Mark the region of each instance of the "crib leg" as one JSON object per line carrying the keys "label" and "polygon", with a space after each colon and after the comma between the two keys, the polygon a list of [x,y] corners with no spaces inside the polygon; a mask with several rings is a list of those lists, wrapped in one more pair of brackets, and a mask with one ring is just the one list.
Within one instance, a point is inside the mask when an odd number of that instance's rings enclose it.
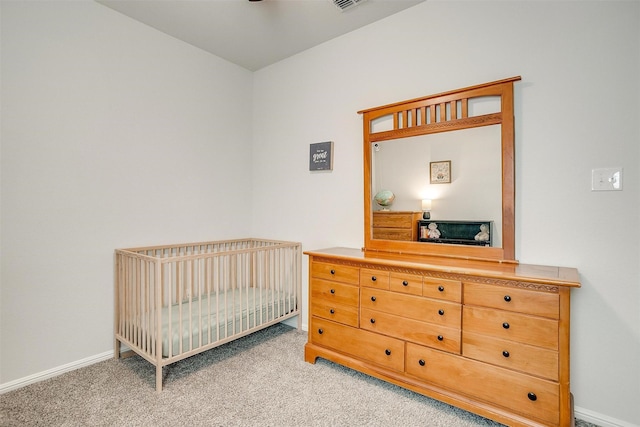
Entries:
{"label": "crib leg", "polygon": [[121,348],[121,344],[119,340],[117,339],[115,339],[114,346],[114,357],[115,359],[119,359],[120,357]]}
{"label": "crib leg", "polygon": [[163,373],[162,369],[162,365],[158,364],[156,367],[156,392],[158,392],[158,393],[162,391],[162,373]]}

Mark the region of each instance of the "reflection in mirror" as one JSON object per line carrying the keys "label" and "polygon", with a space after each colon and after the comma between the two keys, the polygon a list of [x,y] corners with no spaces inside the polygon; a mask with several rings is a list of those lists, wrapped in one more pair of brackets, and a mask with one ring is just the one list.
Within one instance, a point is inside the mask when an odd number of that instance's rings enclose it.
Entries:
{"label": "reflection in mirror", "polygon": [[[372,196],[383,190],[391,190],[395,196],[390,211],[421,211],[421,200],[428,199],[432,201],[430,214],[432,221],[492,221],[492,247],[502,247],[502,183],[501,128],[499,124],[481,127],[384,141],[371,144],[371,180]],[[430,162],[451,161],[451,182],[444,184],[430,184]],[[381,210],[380,206],[372,200],[372,210]]]}

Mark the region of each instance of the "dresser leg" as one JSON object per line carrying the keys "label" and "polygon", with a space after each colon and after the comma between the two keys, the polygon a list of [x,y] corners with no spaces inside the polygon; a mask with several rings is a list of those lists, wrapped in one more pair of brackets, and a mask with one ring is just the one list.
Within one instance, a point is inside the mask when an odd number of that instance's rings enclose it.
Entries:
{"label": "dresser leg", "polygon": [[305,346],[305,362],[312,363],[310,364],[315,364],[318,357],[319,357],[317,351],[313,350],[310,344],[308,342]]}

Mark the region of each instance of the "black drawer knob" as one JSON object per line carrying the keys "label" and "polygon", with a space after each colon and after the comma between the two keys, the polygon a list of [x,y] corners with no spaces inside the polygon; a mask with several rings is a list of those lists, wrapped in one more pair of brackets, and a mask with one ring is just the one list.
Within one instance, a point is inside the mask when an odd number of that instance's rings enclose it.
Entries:
{"label": "black drawer knob", "polygon": [[335,275],[335,271],[336,270],[332,269],[330,270],[330,274]]}
{"label": "black drawer knob", "polygon": [[439,311],[438,309],[438,314],[442,316],[443,314],[444,316],[444,310],[440,309]]}
{"label": "black drawer knob", "polygon": [[376,297],[374,296],[372,296],[371,299],[372,302],[375,302],[376,301]]}
{"label": "black drawer knob", "polygon": [[439,292],[443,292],[444,291],[444,287],[443,286],[439,286],[438,289]]}
{"label": "black drawer knob", "polygon": [[403,286],[408,286],[408,280],[407,282],[406,280],[402,282]]}
{"label": "black drawer knob", "polygon": [[335,294],[335,289],[331,289],[330,292],[331,294]]}
{"label": "black drawer knob", "polygon": [[442,335],[438,335],[437,338],[439,341],[443,341],[443,337]]}
{"label": "black drawer knob", "polygon": [[391,351],[390,349],[386,349],[385,352],[385,353],[387,356],[391,355]]}
{"label": "black drawer knob", "polygon": [[504,322],[502,325],[504,329],[509,329],[510,327],[509,323],[508,322]]}
{"label": "black drawer knob", "polygon": [[511,297],[509,295],[505,295],[504,297],[504,301],[509,302],[511,301]]}
{"label": "black drawer knob", "polygon": [[331,314],[335,314],[335,310],[332,308],[331,307],[330,312]]}
{"label": "black drawer knob", "polygon": [[319,328],[321,329],[318,329],[318,333],[321,334],[323,334],[324,330],[323,332],[323,329]]}
{"label": "black drawer knob", "polygon": [[511,354],[507,351],[505,349],[502,353],[502,355],[506,358],[508,358],[510,355]]}
{"label": "black drawer knob", "polygon": [[536,401],[537,399],[537,397],[535,393],[531,392],[528,393],[528,398],[532,401]]}
{"label": "black drawer knob", "polygon": [[376,322],[374,318],[371,318],[370,321],[370,323],[375,324],[375,322]]}
{"label": "black drawer knob", "polygon": [[426,360],[420,359],[418,363],[419,363],[420,366],[425,366],[426,362],[424,361]]}
{"label": "black drawer knob", "polygon": [[376,276],[372,276],[371,279],[371,280],[375,282],[377,279],[377,277]]}

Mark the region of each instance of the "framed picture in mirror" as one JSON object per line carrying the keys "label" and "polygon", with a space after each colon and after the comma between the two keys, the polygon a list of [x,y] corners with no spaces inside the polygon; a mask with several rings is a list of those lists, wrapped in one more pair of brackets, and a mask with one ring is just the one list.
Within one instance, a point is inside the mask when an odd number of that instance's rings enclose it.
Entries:
{"label": "framed picture in mirror", "polygon": [[433,184],[451,183],[451,161],[438,161],[434,162],[430,162],[430,183]]}

